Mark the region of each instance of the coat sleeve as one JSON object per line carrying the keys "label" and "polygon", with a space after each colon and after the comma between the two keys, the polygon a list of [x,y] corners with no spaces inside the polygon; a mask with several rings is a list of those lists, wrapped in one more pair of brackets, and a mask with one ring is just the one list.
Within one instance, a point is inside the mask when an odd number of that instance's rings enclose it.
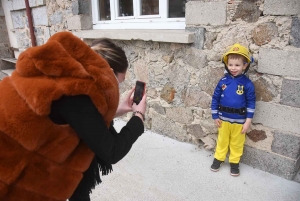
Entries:
{"label": "coat sleeve", "polygon": [[131,148],[133,144],[144,131],[144,125],[142,121],[139,117],[132,117],[125,126],[121,130],[118,134],[113,127],[107,128],[103,119],[102,115],[100,114],[90,98],[85,95],[79,95],[77,96],[67,97],[63,97],[59,100],[58,109],[60,114],[64,119],[75,131],[78,135],[81,140],[83,140],[96,155],[107,163],[114,164],[120,160],[128,153]]}

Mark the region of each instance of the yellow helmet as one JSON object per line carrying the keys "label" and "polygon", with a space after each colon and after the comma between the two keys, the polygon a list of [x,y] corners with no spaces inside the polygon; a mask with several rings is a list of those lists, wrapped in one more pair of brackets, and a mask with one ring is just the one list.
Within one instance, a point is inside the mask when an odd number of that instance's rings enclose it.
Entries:
{"label": "yellow helmet", "polygon": [[244,56],[247,60],[249,64],[252,62],[252,58],[250,53],[248,49],[245,47],[237,43],[232,46],[230,46],[222,56],[222,57],[221,61],[225,63],[226,65],[228,61],[228,55],[231,54],[238,54]]}

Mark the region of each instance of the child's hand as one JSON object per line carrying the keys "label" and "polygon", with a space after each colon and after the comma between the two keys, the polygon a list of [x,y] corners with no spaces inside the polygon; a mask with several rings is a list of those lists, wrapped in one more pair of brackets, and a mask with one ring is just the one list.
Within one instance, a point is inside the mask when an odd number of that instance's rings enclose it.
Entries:
{"label": "child's hand", "polygon": [[245,123],[243,125],[242,132],[240,133],[245,134],[250,127],[252,119],[251,118],[247,118]]}
{"label": "child's hand", "polygon": [[216,125],[217,125],[218,129],[219,127],[220,129],[222,122],[219,118],[214,120]]}

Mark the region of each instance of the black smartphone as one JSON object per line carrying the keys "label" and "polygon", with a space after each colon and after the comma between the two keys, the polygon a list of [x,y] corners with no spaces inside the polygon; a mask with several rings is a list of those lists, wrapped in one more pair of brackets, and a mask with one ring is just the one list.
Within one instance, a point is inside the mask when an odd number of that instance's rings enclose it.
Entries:
{"label": "black smartphone", "polygon": [[137,104],[138,105],[142,99],[143,96],[145,92],[146,83],[141,81],[136,81],[135,91],[134,93],[133,102]]}

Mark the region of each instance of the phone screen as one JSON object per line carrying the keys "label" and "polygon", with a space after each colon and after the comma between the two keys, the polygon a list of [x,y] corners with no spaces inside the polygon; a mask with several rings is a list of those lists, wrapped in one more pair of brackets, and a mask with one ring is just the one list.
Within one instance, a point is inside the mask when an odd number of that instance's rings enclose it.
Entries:
{"label": "phone screen", "polygon": [[138,105],[142,99],[142,98],[144,94],[145,87],[145,83],[140,81],[137,81],[136,83],[134,95],[133,100],[133,102],[137,104]]}

